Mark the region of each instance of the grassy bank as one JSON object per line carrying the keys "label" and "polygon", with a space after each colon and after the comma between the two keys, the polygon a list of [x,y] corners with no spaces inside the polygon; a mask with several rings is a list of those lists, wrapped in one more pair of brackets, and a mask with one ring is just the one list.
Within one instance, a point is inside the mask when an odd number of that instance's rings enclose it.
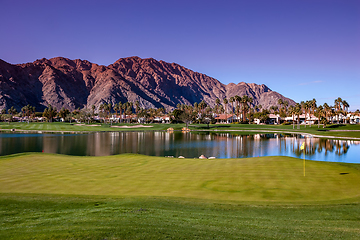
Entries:
{"label": "grassy bank", "polygon": [[360,210],[360,204],[317,205],[263,205],[257,206],[233,204],[217,204],[204,201],[189,201],[178,199],[144,197],[132,198],[70,197],[51,195],[9,195],[1,194],[0,199],[0,239],[142,239],[300,239],[358,239],[360,228],[359,222]]}
{"label": "grassy bank", "polygon": [[287,157],[262,157],[258,158],[202,160],[198,159],[176,159],[129,154],[103,157],[81,157],[32,153],[0,157],[0,239],[162,239],[166,238],[179,239],[333,239],[357,239],[360,229],[360,164],[353,164],[306,161],[306,177],[303,176],[303,160]]}
{"label": "grassy bank", "polygon": [[[283,132],[306,133],[318,136],[327,136],[343,138],[360,138],[360,125],[330,125],[325,128],[320,127],[319,129],[317,125],[307,126],[306,128],[302,125],[298,130],[296,126],[294,130],[292,125],[266,125],[244,124],[215,124],[208,126],[204,124],[195,124],[188,127],[194,131],[236,131],[249,133],[268,132]],[[175,130],[181,130],[186,124],[145,124],[150,127],[135,127],[133,126],[140,126],[136,124],[114,124],[111,126],[108,124],[85,124],[81,125],[77,124],[61,123],[56,122],[52,123],[21,123],[16,122],[14,123],[0,123],[0,130],[10,131],[12,129],[19,131],[33,131],[56,132],[80,132],[103,131],[163,131],[172,128]]]}

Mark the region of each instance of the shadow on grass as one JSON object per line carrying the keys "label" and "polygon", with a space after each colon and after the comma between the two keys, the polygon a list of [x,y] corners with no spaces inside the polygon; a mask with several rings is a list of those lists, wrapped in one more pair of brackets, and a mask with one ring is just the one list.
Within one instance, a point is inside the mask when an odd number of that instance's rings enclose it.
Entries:
{"label": "shadow on grass", "polygon": [[335,124],[337,125],[332,125],[325,128],[328,128],[333,129],[346,126],[347,125],[341,124]]}
{"label": "shadow on grass", "polygon": [[213,126],[191,126],[192,128],[197,129],[218,129],[229,128],[232,126],[228,125],[217,125]]}

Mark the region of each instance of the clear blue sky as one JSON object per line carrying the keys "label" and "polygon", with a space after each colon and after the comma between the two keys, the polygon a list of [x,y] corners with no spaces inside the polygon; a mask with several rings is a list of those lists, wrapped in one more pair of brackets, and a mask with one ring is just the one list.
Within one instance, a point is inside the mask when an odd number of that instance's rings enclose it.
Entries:
{"label": "clear blue sky", "polygon": [[360,0],[239,0],[231,1],[143,0],[93,1],[43,0],[0,0],[0,27],[1,31],[0,44],[0,58],[13,64],[31,62],[37,59],[61,56],[73,59],[85,59],[98,64],[108,65],[120,58],[132,56],[175,62],[188,68],[211,76],[226,84],[232,82],[237,83],[242,81],[252,83],[265,84],[270,88],[298,102],[316,98],[319,104],[333,104],[335,98],[340,97],[348,101],[352,110],[360,108]]}

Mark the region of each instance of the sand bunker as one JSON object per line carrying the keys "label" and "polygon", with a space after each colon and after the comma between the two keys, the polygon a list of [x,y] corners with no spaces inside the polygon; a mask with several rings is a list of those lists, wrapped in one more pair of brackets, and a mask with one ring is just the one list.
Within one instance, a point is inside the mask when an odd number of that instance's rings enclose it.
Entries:
{"label": "sand bunker", "polygon": [[132,126],[112,126],[110,127],[123,128],[134,128],[149,127],[154,127],[152,126],[138,125],[134,125]]}

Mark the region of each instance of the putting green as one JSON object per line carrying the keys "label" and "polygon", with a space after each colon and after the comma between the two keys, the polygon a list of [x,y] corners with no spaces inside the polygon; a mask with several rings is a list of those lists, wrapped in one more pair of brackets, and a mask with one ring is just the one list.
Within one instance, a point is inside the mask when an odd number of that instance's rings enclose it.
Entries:
{"label": "putting green", "polygon": [[143,196],[180,197],[218,201],[300,203],[352,199],[360,199],[360,169],[358,164],[346,164],[310,161],[306,161],[306,177],[303,176],[303,160],[289,157],[266,157],[235,159],[218,159],[208,160],[155,157],[132,154],[126,154],[102,157],[81,157],[36,153],[0,157],[0,193],[26,193],[49,194],[86,195],[117,196]]}

